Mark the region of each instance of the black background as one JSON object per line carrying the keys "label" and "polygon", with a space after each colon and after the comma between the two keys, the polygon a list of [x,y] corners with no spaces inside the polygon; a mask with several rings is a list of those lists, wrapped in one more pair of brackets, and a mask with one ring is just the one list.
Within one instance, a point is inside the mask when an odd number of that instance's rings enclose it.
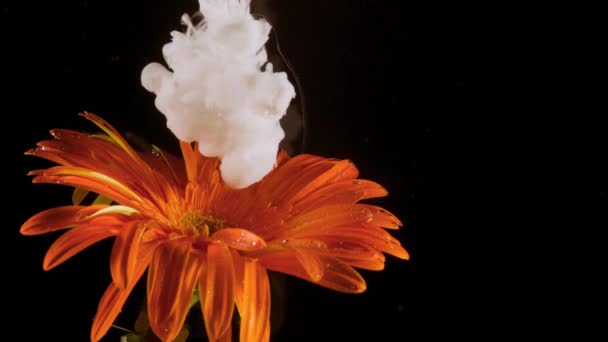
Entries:
{"label": "black background", "polygon": [[[378,181],[388,189],[391,195],[377,202],[399,216],[407,224],[394,234],[413,256],[408,262],[388,256],[384,272],[362,271],[369,289],[362,295],[343,295],[290,277],[284,325],[271,338],[276,341],[365,341],[370,337],[382,341],[430,340],[439,336],[459,337],[466,332],[469,297],[467,265],[460,247],[468,226],[455,210],[463,195],[454,192],[463,163],[456,123],[462,122],[465,75],[463,48],[467,5],[462,2],[345,0],[272,0],[257,12],[272,17],[283,49],[302,82],[307,108],[306,152],[330,157],[351,159],[360,168],[362,178]],[[17,230],[28,217],[44,209],[70,203],[70,190],[51,185],[31,185],[26,171],[51,165],[22,154],[40,140],[46,139],[50,128],[90,129],[94,128],[75,114],[85,110],[99,114],[122,132],[130,132],[169,149],[173,140],[161,114],[153,106],[153,96],[140,87],[139,72],[148,62],[162,61],[161,46],[170,40],[169,31],[183,28],[178,21],[183,13],[192,13],[198,9],[197,1],[79,1],[3,2],[0,10],[2,43],[2,122],[4,191],[3,264],[2,286],[7,304],[3,311],[10,317],[4,329],[18,333],[25,340],[86,341],[99,298],[110,281],[108,261],[111,241],[98,243],[50,272],[42,272],[42,261],[47,248],[58,235],[22,237]],[[128,311],[115,324],[130,327],[133,323]],[[117,341],[121,333],[113,329],[106,340]],[[139,298],[136,294],[130,305],[135,306]]]}

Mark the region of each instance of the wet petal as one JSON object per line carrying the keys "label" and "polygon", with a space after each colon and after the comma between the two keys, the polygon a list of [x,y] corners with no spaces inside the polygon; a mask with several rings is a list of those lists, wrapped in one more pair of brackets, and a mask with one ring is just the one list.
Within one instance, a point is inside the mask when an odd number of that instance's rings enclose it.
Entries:
{"label": "wet petal", "polygon": [[208,334],[213,338],[219,339],[231,328],[231,324],[235,301],[234,291],[235,281],[235,272],[232,258],[232,254],[228,246],[222,243],[211,243],[208,248],[207,263],[208,268],[206,274],[203,274],[200,280],[201,303]]}
{"label": "wet petal", "polygon": [[309,250],[302,248],[295,248],[294,251],[296,257],[310,278],[312,282],[317,282],[322,279],[324,274],[325,266],[322,259],[318,255],[318,253],[313,252]]}
{"label": "wet petal", "polygon": [[110,266],[112,278],[115,284],[121,289],[125,288],[134,274],[137,257],[142,239],[146,229],[142,226],[142,222],[135,221],[121,229],[120,235],[118,234],[113,246],[110,258]]}
{"label": "wet petal", "polygon": [[80,222],[90,215],[108,206],[106,205],[96,205],[94,206],[65,206],[49,209],[41,212],[33,216],[23,224],[20,230],[21,234],[26,235],[35,235],[42,234],[62,229],[68,228]]}
{"label": "wet petal", "polygon": [[324,275],[318,284],[340,292],[351,293],[360,293],[366,291],[366,283],[362,276],[350,266],[343,262],[331,257],[327,257],[324,262],[326,262]]}
{"label": "wet petal", "polygon": [[267,271],[260,263],[255,260],[249,259],[244,260],[243,289],[242,300],[237,303],[241,318],[240,341],[245,342],[261,342],[268,341],[269,333],[270,303],[270,289]]}
{"label": "wet petal", "polygon": [[330,245],[328,249],[329,253],[344,262],[354,267],[378,271],[384,269],[385,257],[382,253],[375,248],[365,244],[366,243],[345,243],[344,241],[340,241],[332,246]]}
{"label": "wet petal", "polygon": [[57,166],[44,170],[33,171],[29,174],[36,176],[32,181],[34,183],[57,183],[77,187],[100,194],[111,199],[116,202],[126,205],[133,203],[142,203],[142,198],[129,188],[112,178],[103,174],[83,168],[67,166]]}
{"label": "wet petal", "polygon": [[[323,263],[324,270],[323,277],[316,283],[323,286],[340,292],[351,293],[359,293],[365,291],[366,287],[365,282],[361,275],[350,266],[334,257],[326,255],[318,254],[317,256]],[[309,281],[314,282],[297,257],[294,250],[285,248],[277,248],[273,251],[259,256],[260,262],[268,269],[292,275]]]}
{"label": "wet petal", "polygon": [[148,277],[147,289],[148,299],[148,309],[151,326],[153,330],[162,340],[167,341],[173,340],[178,335],[187,314],[190,300],[204,263],[203,255],[199,252],[192,249],[191,243],[188,239],[170,240],[158,247],[151,262]]}
{"label": "wet petal", "polygon": [[339,227],[325,231],[315,231],[310,237],[323,241],[329,244],[336,245],[341,243],[346,244],[363,244],[371,246],[377,250],[405,260],[409,259],[409,253],[401,246],[400,242],[383,229],[373,225],[366,225],[355,227]]}
{"label": "wet petal", "polygon": [[251,251],[261,249],[266,246],[266,242],[262,238],[250,231],[240,228],[224,228],[219,230],[211,236],[211,239],[224,242],[233,249],[244,251]]}
{"label": "wet petal", "polygon": [[345,226],[356,226],[371,221],[373,216],[370,210],[360,205],[331,205],[314,209],[309,212],[297,216],[280,226],[276,233],[275,238],[283,237],[287,238],[295,236],[310,236],[317,233],[326,231],[332,227]]}
{"label": "wet petal", "polygon": [[187,175],[187,179],[196,183],[204,184],[203,180],[208,179],[210,174],[216,171],[219,165],[219,159],[215,158],[208,158],[203,156],[199,151],[197,142],[192,144],[180,140],[180,145]]}
{"label": "wet petal", "polygon": [[119,232],[118,227],[105,225],[93,221],[91,222],[82,224],[66,232],[55,241],[48,250],[44,259],[43,266],[44,270],[48,270],[55,267],[79,252],[93,244],[104,239],[115,235]]}
{"label": "wet petal", "polygon": [[305,212],[317,207],[340,204],[354,204],[359,201],[366,199],[386,196],[389,193],[380,184],[370,181],[369,180],[347,180],[325,186],[310,194],[293,205],[297,207],[298,212]]}
{"label": "wet petal", "polygon": [[143,274],[150,262],[155,244],[146,244],[140,249],[135,268],[134,275],[125,289],[120,289],[112,282],[100,301],[94,320],[91,332],[91,341],[98,341],[104,336],[120,312],[131,291]]}
{"label": "wet petal", "polygon": [[404,224],[394,215],[388,211],[380,207],[366,204],[361,204],[372,212],[373,216],[372,222],[377,225],[384,228],[391,229],[397,229]]}

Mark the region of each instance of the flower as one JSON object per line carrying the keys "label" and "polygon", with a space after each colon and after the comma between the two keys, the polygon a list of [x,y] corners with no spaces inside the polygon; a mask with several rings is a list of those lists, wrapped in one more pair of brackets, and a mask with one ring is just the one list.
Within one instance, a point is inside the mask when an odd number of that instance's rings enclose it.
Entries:
{"label": "flower", "polygon": [[240,190],[230,188],[220,179],[218,159],[202,157],[195,144],[180,142],[184,162],[157,149],[150,153],[137,153],[114,128],[97,116],[84,112],[84,117],[97,125],[105,134],[90,135],[63,129],[51,130],[54,139],[39,142],[38,147],[25,153],[50,160],[61,165],[42,170],[32,171],[33,183],[57,183],[84,189],[108,197],[115,205],[71,205],[45,210],[30,218],[20,229],[23,235],[34,235],[67,229],[52,245],[45,256],[43,267],[48,270],[102,239],[115,237],[110,257],[111,283],[100,301],[91,332],[91,340],[96,341],[103,337],[117,316],[134,286],[147,269],[148,312],[152,330],[164,341],[173,341],[183,325],[194,290],[198,285],[207,332],[211,341],[231,341],[231,319],[235,304],[241,317],[240,341],[269,341],[270,291],[267,270],[283,272],[341,292],[360,293],[366,289],[365,281],[353,267],[372,270],[384,269],[384,252],[406,260],[409,256],[397,240],[382,228],[397,229],[402,223],[393,215],[379,207],[358,202],[363,199],[387,195],[386,190],[375,182],[357,179],[358,171],[351,162],[306,155],[290,158],[283,152],[279,153],[275,168],[259,182]]}

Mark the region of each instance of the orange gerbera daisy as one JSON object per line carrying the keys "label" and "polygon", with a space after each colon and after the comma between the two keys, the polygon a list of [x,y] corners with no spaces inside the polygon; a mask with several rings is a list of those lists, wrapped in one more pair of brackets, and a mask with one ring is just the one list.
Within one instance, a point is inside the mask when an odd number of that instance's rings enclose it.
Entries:
{"label": "orange gerbera daisy", "polygon": [[397,240],[380,227],[395,229],[402,225],[397,218],[382,208],[357,202],[363,199],[387,195],[386,190],[375,182],[357,179],[358,171],[351,162],[328,159],[311,155],[298,155],[290,160],[284,152],[279,153],[276,168],[261,181],[245,189],[235,190],[224,184],[220,177],[218,159],[202,157],[195,144],[181,142],[183,161],[157,150],[151,153],[137,153],[114,128],[93,114],[83,113],[84,117],[96,124],[105,134],[89,135],[74,131],[58,129],[50,131],[55,139],[40,142],[29,154],[48,159],[62,165],[30,172],[34,183],[57,183],[77,187],[108,197],[117,205],[70,205],[46,210],[30,218],[21,228],[21,234],[33,235],[68,229],[48,250],[43,265],[45,270],[51,269],[92,244],[115,235],[110,261],[112,282],[100,301],[91,332],[91,340],[96,341],[103,337],[119,313],[131,290],[147,269],[148,314],[152,330],[164,341],[171,341],[177,336],[184,322],[194,290],[198,285],[207,332],[211,341],[231,341],[231,321],[235,304],[241,317],[240,341],[269,341],[270,294],[267,270],[283,272],[341,292],[360,293],[366,289],[365,281],[353,267],[374,270],[384,269],[384,252],[406,260],[409,256]]}

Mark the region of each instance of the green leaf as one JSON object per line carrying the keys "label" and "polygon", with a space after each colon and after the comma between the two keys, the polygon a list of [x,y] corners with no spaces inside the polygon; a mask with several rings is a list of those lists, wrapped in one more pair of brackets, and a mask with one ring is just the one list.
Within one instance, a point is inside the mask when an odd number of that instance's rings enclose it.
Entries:
{"label": "green leaf", "polygon": [[194,288],[196,289],[195,290],[190,300],[189,307],[188,305],[188,310],[189,310],[196,304],[200,301],[200,298],[198,286]]}
{"label": "green leaf", "polygon": [[122,336],[121,341],[130,342],[144,342],[144,340],[143,336],[140,335],[135,333],[129,333],[129,334]]}
{"label": "green leaf", "polygon": [[93,205],[104,204],[108,204],[108,205],[112,203],[112,200],[102,195],[100,195],[94,200]]}
{"label": "green leaf", "polygon": [[87,195],[88,195],[89,191],[81,188],[75,188],[72,195],[72,202],[74,206],[80,205]]}

